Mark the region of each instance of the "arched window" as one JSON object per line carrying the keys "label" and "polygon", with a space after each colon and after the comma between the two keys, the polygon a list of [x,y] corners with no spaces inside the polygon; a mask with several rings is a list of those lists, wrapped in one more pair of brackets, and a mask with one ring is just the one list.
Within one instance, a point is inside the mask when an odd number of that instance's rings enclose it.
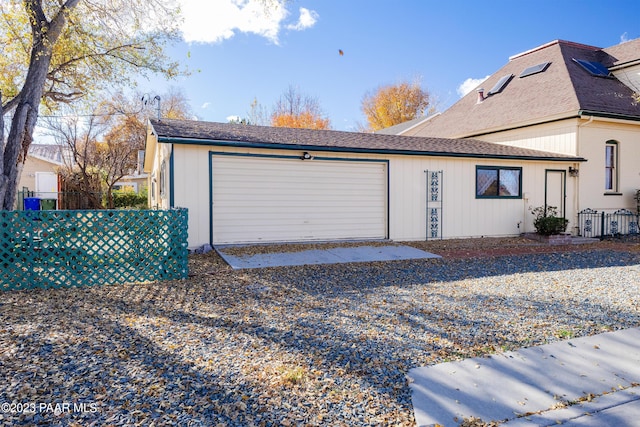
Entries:
{"label": "arched window", "polygon": [[618,192],[618,174],[617,170],[618,166],[618,143],[612,140],[606,141],[605,150],[605,191],[610,192]]}

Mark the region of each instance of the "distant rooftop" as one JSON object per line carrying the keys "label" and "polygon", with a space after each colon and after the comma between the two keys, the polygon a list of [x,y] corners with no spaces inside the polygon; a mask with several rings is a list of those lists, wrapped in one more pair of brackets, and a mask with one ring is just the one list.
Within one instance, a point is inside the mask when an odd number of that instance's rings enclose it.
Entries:
{"label": "distant rooftop", "polygon": [[29,147],[29,155],[61,165],[64,164],[67,159],[67,163],[72,159],[72,155],[69,149],[56,144],[31,144]]}
{"label": "distant rooftop", "polygon": [[550,118],[577,117],[581,114],[594,115],[640,121],[640,107],[634,100],[634,91],[629,82],[623,82],[610,73],[610,67],[640,63],[640,38],[605,49],[572,42],[557,40],[510,57],[508,62],[485,81],[481,85],[492,89],[485,95],[479,96],[474,90],[438,116],[401,131],[401,135],[458,138],[476,137],[488,133],[533,123],[540,123]]}
{"label": "distant rooftop", "polygon": [[397,135],[403,134],[406,131],[426,121],[439,114],[439,113],[427,116],[421,116],[412,120],[407,121],[399,124],[375,131],[374,133],[378,134]]}

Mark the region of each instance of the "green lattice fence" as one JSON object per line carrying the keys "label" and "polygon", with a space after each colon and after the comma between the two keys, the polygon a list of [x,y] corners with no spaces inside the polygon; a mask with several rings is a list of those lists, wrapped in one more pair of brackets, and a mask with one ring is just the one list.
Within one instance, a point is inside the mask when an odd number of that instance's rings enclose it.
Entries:
{"label": "green lattice fence", "polygon": [[187,209],[166,210],[20,211],[0,211],[0,290],[16,290],[36,288],[48,288],[142,282],[187,278]]}

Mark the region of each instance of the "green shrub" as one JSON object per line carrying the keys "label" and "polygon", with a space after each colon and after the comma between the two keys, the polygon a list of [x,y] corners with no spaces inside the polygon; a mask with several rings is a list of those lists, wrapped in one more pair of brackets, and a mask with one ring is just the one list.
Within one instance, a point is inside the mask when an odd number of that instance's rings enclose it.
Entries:
{"label": "green shrub", "polygon": [[147,208],[147,196],[144,192],[139,194],[132,191],[114,191],[113,194],[114,208]]}
{"label": "green shrub", "polygon": [[557,208],[552,206],[538,207],[530,210],[535,217],[534,220],[534,226],[538,234],[543,235],[551,235],[560,234],[565,232],[569,221],[562,217],[558,217]]}

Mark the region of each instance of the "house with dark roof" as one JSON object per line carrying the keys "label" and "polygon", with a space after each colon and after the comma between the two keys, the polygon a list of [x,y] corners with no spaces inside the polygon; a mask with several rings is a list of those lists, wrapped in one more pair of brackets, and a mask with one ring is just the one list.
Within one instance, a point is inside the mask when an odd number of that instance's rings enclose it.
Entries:
{"label": "house with dark roof", "polygon": [[[533,230],[531,213],[525,208],[545,204],[547,171],[577,168],[585,161],[581,156],[507,145],[467,138],[415,137],[323,130],[297,129],[181,120],[162,119],[149,121],[143,170],[150,176],[149,197],[151,207],[165,208],[182,207],[189,209],[189,248],[213,244],[324,240],[389,239],[400,241],[483,236],[511,236]],[[567,196],[574,197],[571,189],[567,189]]]}
{"label": "house with dark roof", "polygon": [[640,38],[607,48],[600,48],[561,40],[557,40],[511,57],[506,64],[481,84],[477,91],[468,94],[447,110],[436,116],[395,133],[408,136],[474,139],[500,144],[584,158],[588,162],[572,165],[568,168],[551,168],[545,172],[548,180],[558,183],[555,190],[548,185],[545,204],[556,206],[571,221],[573,234],[584,233],[578,228],[577,213],[587,209],[603,212],[611,212],[622,209],[635,210],[636,204],[634,197],[640,186],[640,107],[638,97],[640,90]]}

